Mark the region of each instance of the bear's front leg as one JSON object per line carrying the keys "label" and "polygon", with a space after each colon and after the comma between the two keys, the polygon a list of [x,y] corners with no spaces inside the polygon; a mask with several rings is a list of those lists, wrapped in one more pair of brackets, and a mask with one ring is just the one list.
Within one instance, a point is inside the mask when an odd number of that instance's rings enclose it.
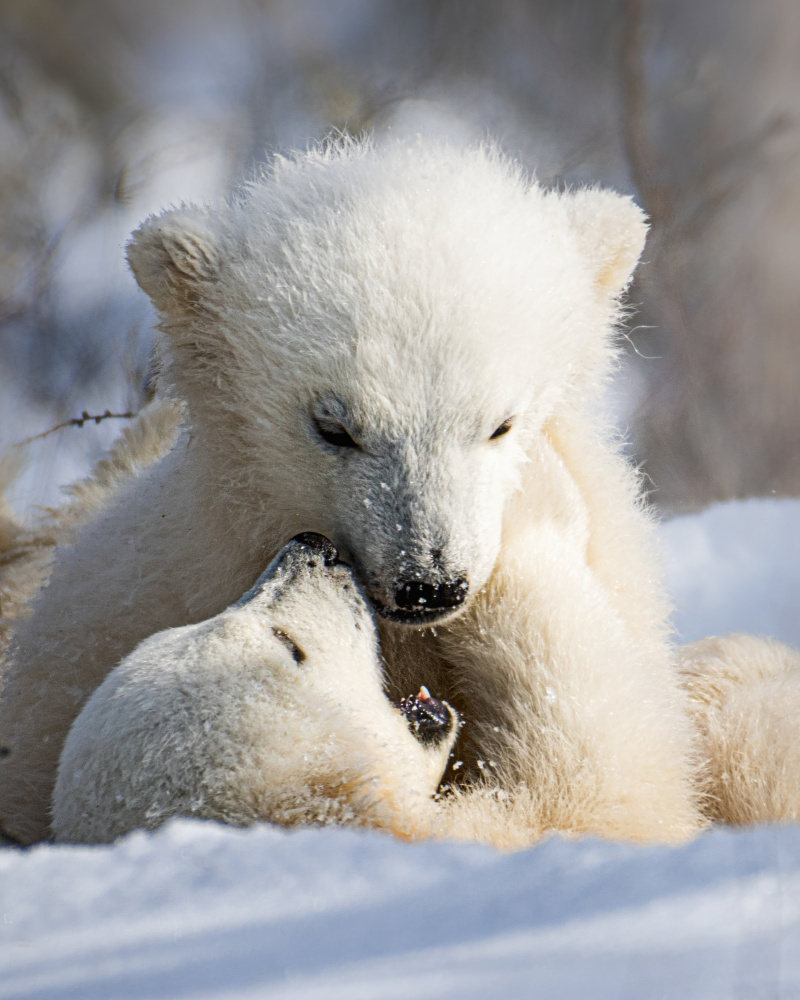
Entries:
{"label": "bear's front leg", "polygon": [[693,787],[695,753],[683,695],[676,680],[671,651],[666,639],[643,639],[619,611],[617,598],[590,559],[593,518],[566,464],[549,440],[543,437],[533,452],[524,490],[509,518],[501,557],[489,582],[471,609],[439,633],[438,644],[451,669],[465,705],[465,744],[457,749],[470,779],[482,779],[510,793],[512,820],[535,836],[551,829],[600,834],[607,837],[680,841],[701,828]]}

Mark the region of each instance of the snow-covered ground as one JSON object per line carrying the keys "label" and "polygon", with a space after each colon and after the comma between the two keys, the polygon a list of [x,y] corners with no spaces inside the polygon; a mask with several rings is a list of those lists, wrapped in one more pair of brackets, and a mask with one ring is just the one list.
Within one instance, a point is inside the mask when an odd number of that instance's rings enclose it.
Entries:
{"label": "snow-covered ground", "polygon": [[784,828],[738,834],[720,830],[679,851],[552,839],[533,850],[504,856],[485,848],[430,844],[404,845],[380,836],[333,829],[283,833],[264,828],[238,831],[182,820],[153,835],[135,834],[113,848],[40,848],[26,854],[6,849],[0,862],[3,943],[0,949],[0,997],[57,1000],[276,998],[375,1000],[415,997],[460,998],[548,998],[718,1000],[800,996],[800,829]]}
{"label": "snow-covered ground", "polygon": [[675,624],[682,638],[689,641],[708,635],[740,631],[773,636],[800,648],[800,501],[791,499],[769,500],[753,499],[717,505],[697,515],[675,519],[662,525],[661,532],[666,558],[667,580],[677,605]]}
{"label": "snow-covered ground", "polygon": [[[154,835],[136,834],[109,848],[0,849],[0,1000],[25,997],[40,1000],[254,1000],[264,998],[375,1000],[412,997],[595,1000],[789,1000],[800,997],[800,827],[788,826],[737,832],[718,829],[683,849],[649,848],[553,838],[534,849],[509,856],[476,846],[403,844],[382,836],[339,830],[233,830],[182,820]],[[664,525],[662,533],[679,628],[686,638],[735,628],[770,633],[800,645],[800,501],[750,501],[724,506]]]}

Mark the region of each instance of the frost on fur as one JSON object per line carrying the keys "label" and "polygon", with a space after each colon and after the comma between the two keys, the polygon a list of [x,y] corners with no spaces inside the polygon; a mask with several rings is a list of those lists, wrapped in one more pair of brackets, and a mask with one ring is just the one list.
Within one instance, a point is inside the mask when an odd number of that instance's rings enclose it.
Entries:
{"label": "frost on fur", "polygon": [[409,143],[346,143],[281,159],[229,203],[210,208],[183,207],[146,221],[129,244],[130,265],[159,312],[159,393],[182,414],[162,452],[104,494],[71,543],[58,548],[49,585],[13,637],[0,704],[0,740],[11,752],[0,763],[0,821],[24,843],[48,836],[49,805],[61,748],[74,720],[116,664],[154,633],[215,619],[244,592],[291,536],[309,531],[328,536],[352,567],[378,617],[388,693],[394,703],[425,685],[464,715],[452,796],[443,807],[452,832],[515,845],[556,829],[640,839],[681,840],[702,828],[702,760],[668,637],[668,612],[639,483],[597,415],[597,399],[614,359],[614,330],[646,230],[642,214],[627,198],[598,190],[545,192],[492,148],[457,149],[422,140]]}

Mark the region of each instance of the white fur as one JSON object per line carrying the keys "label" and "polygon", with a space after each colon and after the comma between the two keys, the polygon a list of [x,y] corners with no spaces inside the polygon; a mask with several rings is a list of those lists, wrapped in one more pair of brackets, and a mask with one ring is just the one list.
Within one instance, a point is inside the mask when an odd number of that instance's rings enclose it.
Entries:
{"label": "white fur", "polygon": [[[682,839],[700,827],[692,730],[666,635],[667,610],[638,483],[597,414],[596,399],[614,356],[612,328],[647,230],[641,212],[627,199],[596,189],[563,194],[541,190],[492,149],[457,150],[422,141],[379,146],[351,144],[283,159],[232,203],[206,209],[184,207],[146,221],[129,246],[130,265],[161,314],[161,393],[187,405],[182,432],[170,453],[115,489],[72,546],[59,550],[49,585],[15,635],[0,710],[0,737],[12,751],[0,764],[0,818],[5,829],[27,843],[48,835],[48,806],[61,747],[72,721],[115,663],[153,632],[215,616],[239,595],[290,536],[306,529],[328,535],[354,566],[373,602],[389,607],[402,580],[468,578],[470,599],[462,613],[427,630],[385,622],[380,626],[390,695],[396,698],[426,683],[465,715],[458,777],[466,791],[453,804],[454,828],[503,843],[534,838],[551,827],[633,838]],[[314,432],[314,416],[341,423],[362,446],[361,451],[326,446]],[[500,781],[519,825],[511,836],[491,790]],[[490,434],[511,416],[512,432],[493,441]]]}
{"label": "white fur", "polygon": [[690,708],[702,736],[707,813],[714,819],[736,824],[781,820],[800,820],[800,742],[797,725],[800,718],[800,653],[776,641],[740,634],[702,639],[683,648],[680,657],[681,669],[690,698]]}
{"label": "white fur", "polygon": [[208,622],[164,631],[142,642],[109,676],[95,692],[72,727],[61,758],[54,795],[52,828],[57,841],[105,843],[137,827],[155,828],[173,815],[192,815],[243,825],[262,819],[282,823],[345,823],[380,826],[402,836],[423,836],[433,831],[433,796],[444,769],[457,727],[436,746],[415,739],[404,717],[383,695],[374,624],[347,567],[325,565],[322,557],[296,541],[289,544],[246,597]]}

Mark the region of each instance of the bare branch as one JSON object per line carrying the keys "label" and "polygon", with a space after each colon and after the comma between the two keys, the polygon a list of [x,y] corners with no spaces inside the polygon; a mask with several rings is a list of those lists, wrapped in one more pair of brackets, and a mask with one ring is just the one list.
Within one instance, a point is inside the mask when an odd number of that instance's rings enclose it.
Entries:
{"label": "bare branch", "polygon": [[622,32],[620,56],[620,80],[623,111],[622,131],[632,178],[654,226],[667,222],[671,213],[668,194],[657,180],[657,160],[650,142],[648,123],[648,104],[644,62],[646,46],[646,28],[645,24],[646,0],[620,0]]}
{"label": "bare branch", "polygon": [[13,447],[18,448],[26,445],[43,438],[55,432],[70,426],[83,427],[85,423],[92,421],[98,424],[107,419],[131,419],[137,415],[135,412],[116,413],[106,410],[103,414],[95,415],[90,415],[87,410],[83,412],[80,418],[72,418],[57,425],[41,433],[28,438],[16,443]]}

